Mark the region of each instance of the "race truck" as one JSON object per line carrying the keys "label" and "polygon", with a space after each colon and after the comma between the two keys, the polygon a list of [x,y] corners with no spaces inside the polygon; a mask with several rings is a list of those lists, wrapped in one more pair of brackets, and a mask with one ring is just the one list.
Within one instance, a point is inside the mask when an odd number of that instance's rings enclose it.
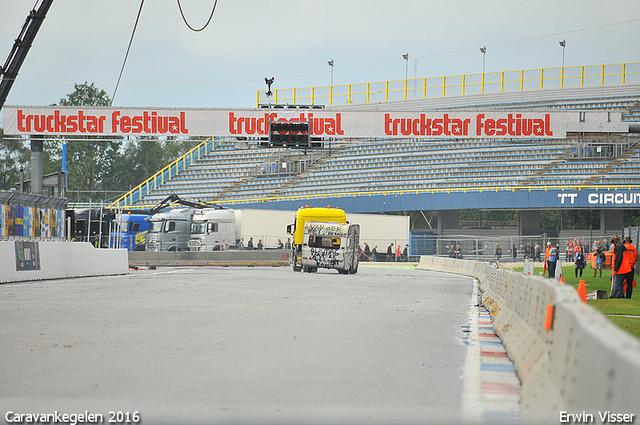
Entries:
{"label": "race truck", "polygon": [[[309,221],[328,223],[347,224],[346,214],[343,210],[336,208],[322,208],[318,207],[312,208],[299,208],[294,217],[294,223],[287,226],[287,233],[293,236],[292,251],[292,266],[294,271],[302,271],[305,266],[302,264],[303,256],[303,242],[308,242],[309,235],[305,235],[305,224]],[[311,271],[317,270],[317,266],[311,264]],[[305,271],[309,271],[309,264],[307,264]],[[358,242],[356,240],[356,247]]]}
{"label": "race truck", "polygon": [[304,226],[303,240],[301,254],[301,264],[303,271],[314,272],[319,268],[336,269],[341,274],[356,274],[358,267],[360,226],[356,224],[346,224],[330,222],[307,221]]}

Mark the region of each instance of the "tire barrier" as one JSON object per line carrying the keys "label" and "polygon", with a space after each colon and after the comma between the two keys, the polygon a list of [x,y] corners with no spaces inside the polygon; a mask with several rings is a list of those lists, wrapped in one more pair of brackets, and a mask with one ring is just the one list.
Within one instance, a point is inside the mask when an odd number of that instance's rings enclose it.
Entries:
{"label": "tire barrier", "polygon": [[483,304],[491,314],[494,330],[500,337],[522,383],[521,403],[521,419],[523,423],[541,423],[584,422],[593,423],[614,422],[633,422],[640,417],[640,405],[637,401],[640,393],[640,341],[614,325],[598,311],[582,303],[575,289],[551,279],[517,273],[510,270],[500,269],[489,263],[435,257],[423,256],[418,268],[466,275],[478,279]]}
{"label": "tire barrier", "polygon": [[68,278],[91,276],[127,274],[127,250],[103,249],[97,249],[87,242],[0,241],[0,283]]}

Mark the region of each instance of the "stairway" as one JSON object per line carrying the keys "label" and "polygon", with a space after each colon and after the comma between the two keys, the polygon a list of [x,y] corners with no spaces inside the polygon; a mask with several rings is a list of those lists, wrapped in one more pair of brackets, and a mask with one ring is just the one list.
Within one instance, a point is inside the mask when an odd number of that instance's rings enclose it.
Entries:
{"label": "stairway", "polygon": [[283,193],[311,173],[320,168],[330,160],[334,154],[339,153],[344,147],[344,145],[334,147],[328,150],[326,156],[324,156],[309,166],[302,172],[298,174],[292,178],[285,184],[276,189],[267,196],[271,197],[277,197],[282,196]]}
{"label": "stairway", "polygon": [[603,176],[609,174],[614,167],[619,165],[625,160],[631,157],[635,153],[634,144],[628,150],[621,155],[614,159],[608,162],[606,166],[600,169],[584,181],[583,184],[588,186],[595,185],[598,180]]}

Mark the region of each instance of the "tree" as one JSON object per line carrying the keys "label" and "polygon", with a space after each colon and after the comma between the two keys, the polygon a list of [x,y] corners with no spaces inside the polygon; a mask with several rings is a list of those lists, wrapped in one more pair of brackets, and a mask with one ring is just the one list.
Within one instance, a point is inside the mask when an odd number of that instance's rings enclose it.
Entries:
{"label": "tree", "polygon": [[[88,140],[69,137],[67,141],[68,189],[69,194],[75,193],[75,201],[86,201],[92,198],[95,193],[108,193],[111,188],[102,184],[108,181],[112,173],[114,165],[119,159],[119,150],[122,144],[122,140],[102,137],[92,137]],[[105,90],[97,88],[94,83],[85,83],[83,84],[74,84],[74,91],[58,102],[62,106],[75,106],[79,107],[92,106],[108,107],[112,103]],[[51,155],[51,158],[59,159],[61,155]]]}
{"label": "tree", "polygon": [[16,187],[15,185],[19,182],[20,174],[20,168],[22,167],[26,174],[30,158],[30,150],[21,139],[7,138],[4,135],[4,131],[0,127],[0,190],[9,190]]}

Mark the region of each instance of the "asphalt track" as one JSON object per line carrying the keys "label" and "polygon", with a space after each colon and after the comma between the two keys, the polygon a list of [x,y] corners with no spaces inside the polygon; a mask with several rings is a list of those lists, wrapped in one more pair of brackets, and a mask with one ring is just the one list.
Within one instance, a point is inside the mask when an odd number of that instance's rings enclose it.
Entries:
{"label": "asphalt track", "polygon": [[468,385],[477,383],[477,371],[469,370],[466,331],[475,301],[473,280],[462,276],[404,268],[360,267],[356,275],[342,275],[325,269],[313,274],[295,273],[288,267],[238,267],[164,268],[132,272],[128,276],[85,278],[0,285],[0,423],[7,423],[7,413],[101,413],[108,424],[110,412],[138,412],[143,424],[204,423],[364,424],[463,423],[479,409],[477,398],[469,397]]}

